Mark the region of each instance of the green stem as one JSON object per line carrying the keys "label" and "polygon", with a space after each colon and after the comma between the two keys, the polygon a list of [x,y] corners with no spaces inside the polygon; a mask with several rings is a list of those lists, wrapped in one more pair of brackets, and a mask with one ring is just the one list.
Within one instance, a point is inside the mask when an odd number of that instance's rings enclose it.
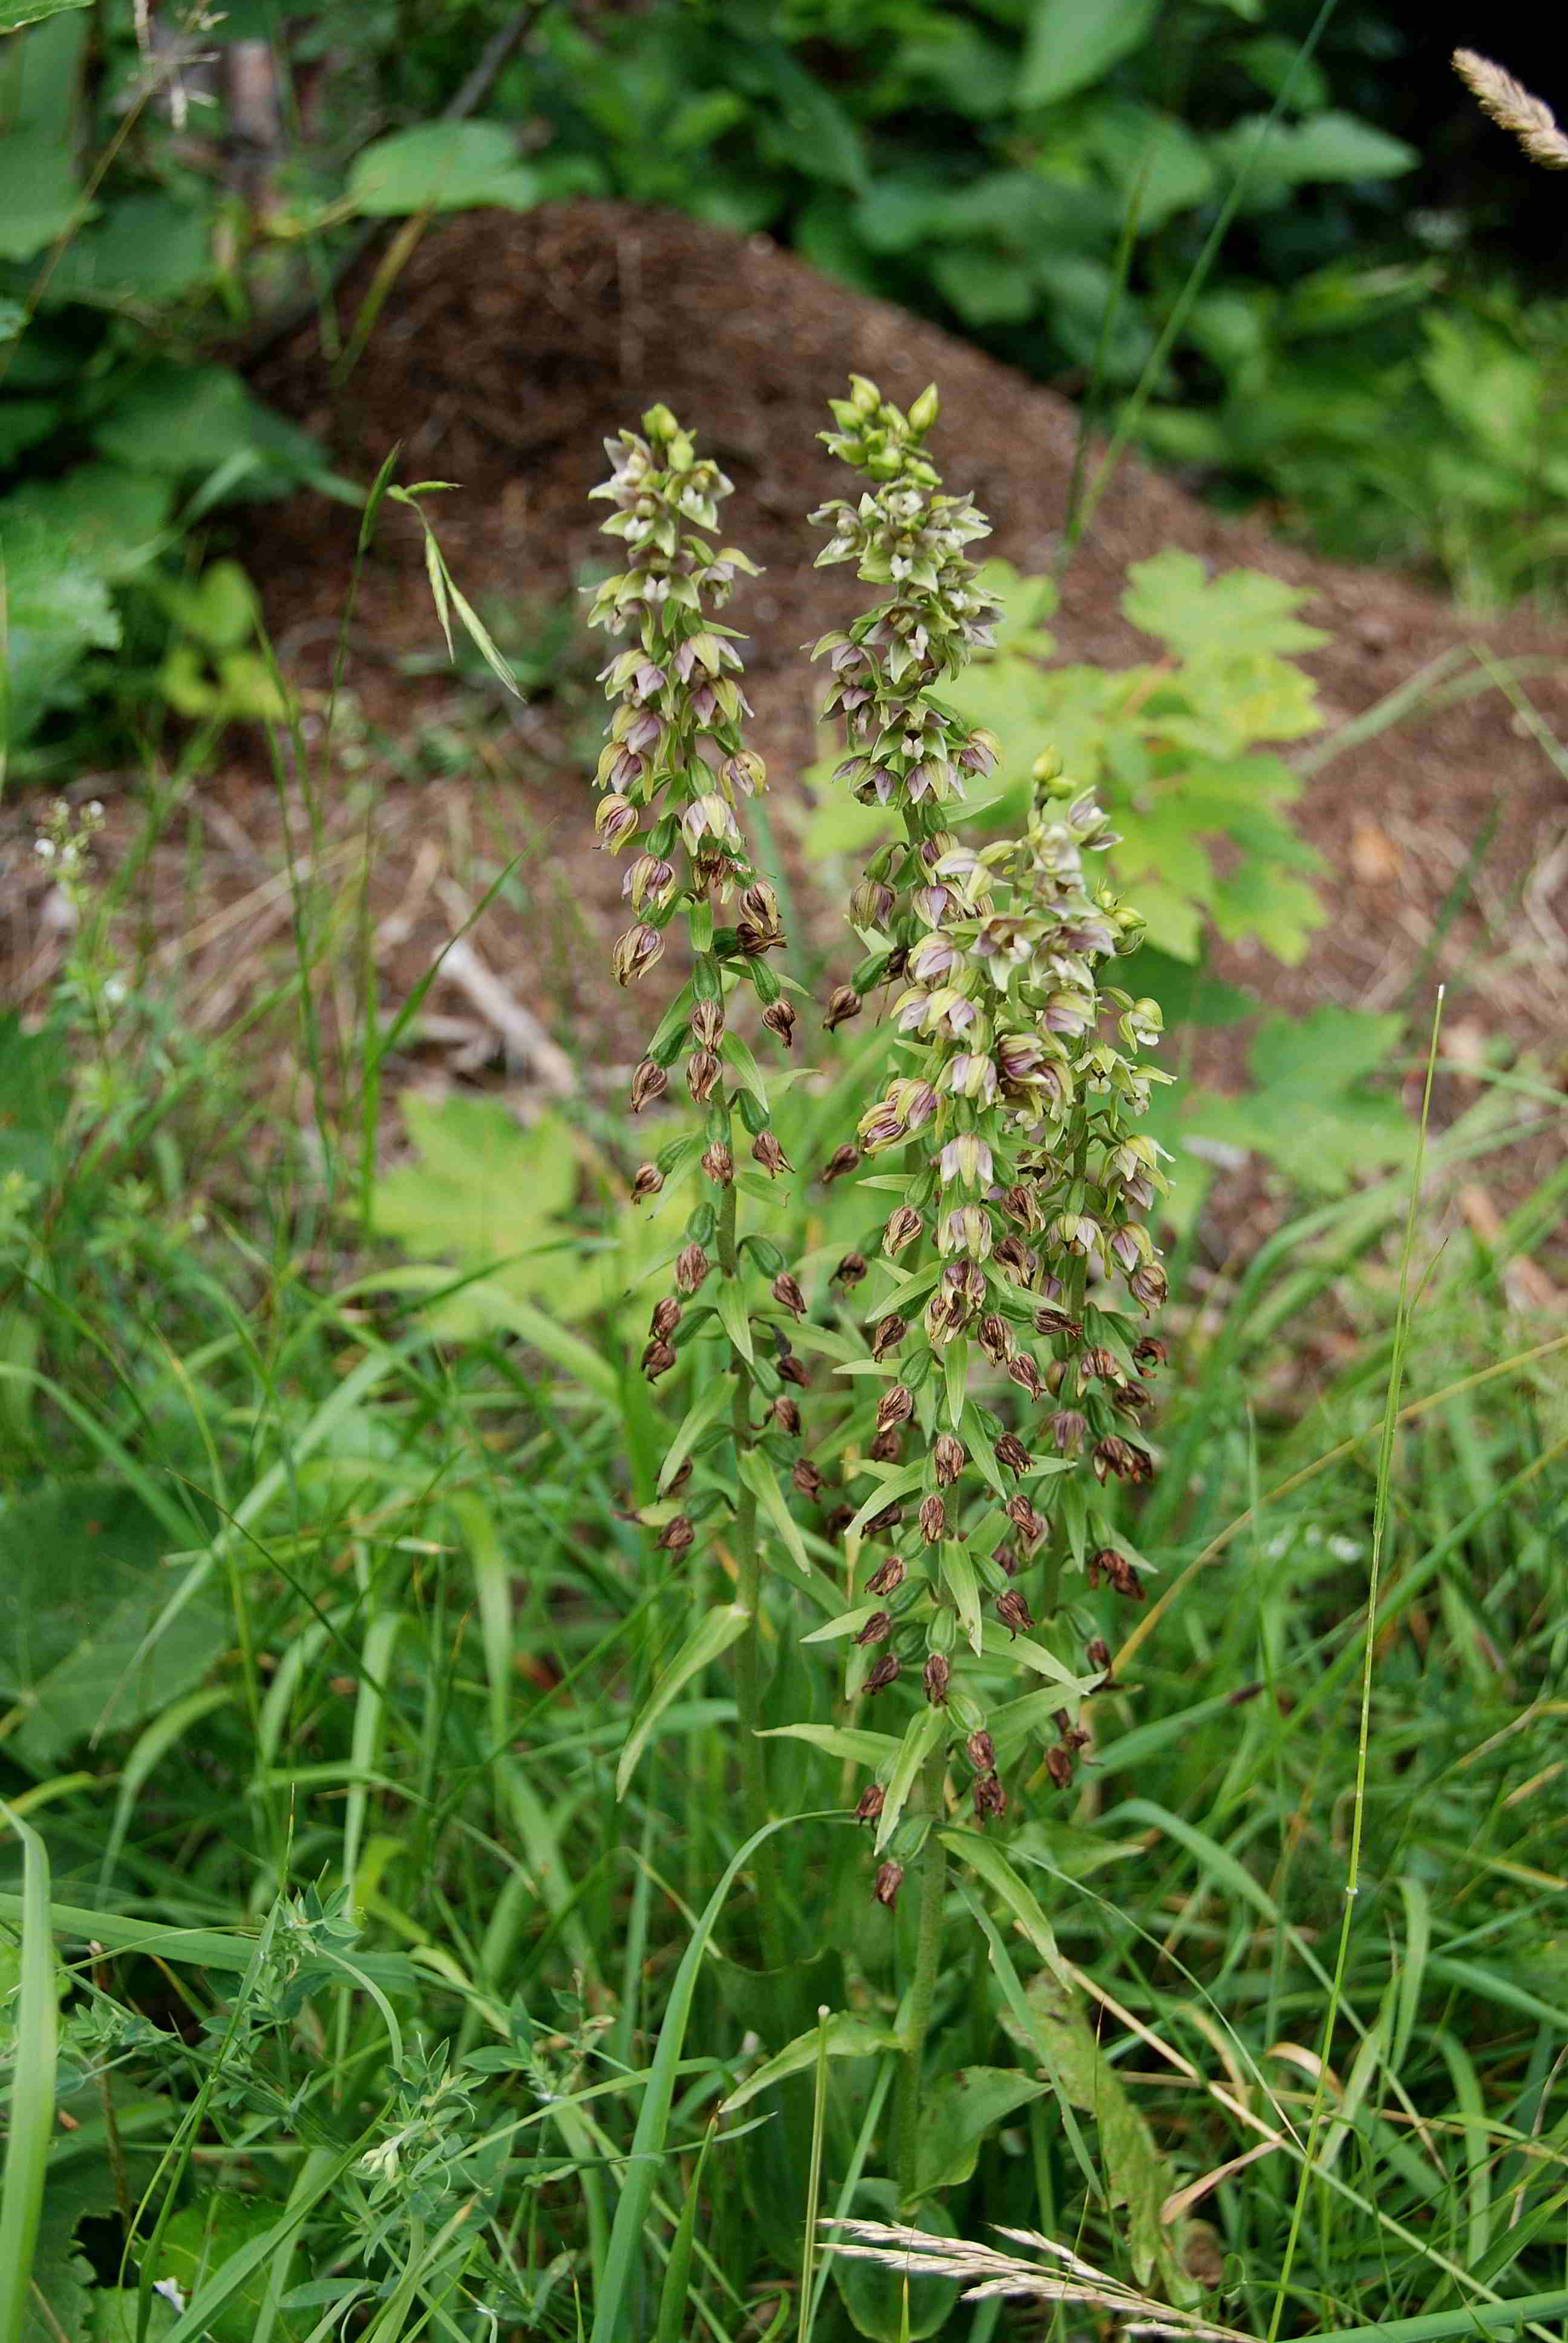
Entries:
{"label": "green stem", "polygon": [[920,1860],[920,1896],[914,1970],[910,1988],[903,2063],[900,2072],[895,2137],[900,2215],[908,2214],[916,2198],[920,2117],[925,2046],[942,1949],[944,1907],[948,1876],[948,1855],[940,1835],[944,1821],[943,1796],[947,1761],[945,1751],[938,1751],[928,1760],[924,1774],[925,1803],[931,1823]]}
{"label": "green stem", "polygon": [[[737,1566],[737,1599],[751,1622],[736,1646],[738,1723],[739,1727],[741,1778],[747,1835],[756,1835],[769,1821],[765,1755],[758,1736],[763,1723],[761,1682],[762,1576],[755,1492],[739,1479],[738,1472],[733,1535]],[[773,1969],[784,1966],[783,1938],[779,1917],[777,1861],[771,1837],[758,1849],[755,1868],[760,1936],[765,1966]],[[730,1368],[733,1383],[731,1422],[737,1458],[751,1445],[752,1380],[745,1359],[732,1347]],[[741,1273],[737,1243],[738,1193],[732,1181],[723,1188],[716,1236],[719,1270],[722,1276],[739,1281]]]}

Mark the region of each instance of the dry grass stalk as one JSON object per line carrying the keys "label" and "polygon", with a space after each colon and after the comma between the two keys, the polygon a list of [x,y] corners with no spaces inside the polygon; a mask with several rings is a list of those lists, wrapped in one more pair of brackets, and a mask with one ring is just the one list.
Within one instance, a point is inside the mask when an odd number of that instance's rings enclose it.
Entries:
{"label": "dry grass stalk", "polygon": [[826,2241],[828,2250],[850,2258],[867,2259],[915,2275],[942,2277],[965,2282],[965,2301],[1003,2297],[1026,2298],[1050,2303],[1078,2303],[1106,2310],[1123,2323],[1126,2334],[1186,2338],[1186,2343],[1251,2343],[1240,2331],[1212,2323],[1193,2313],[1157,2302],[1088,2264],[1066,2247],[1034,2232],[998,2226],[997,2234],[1059,2263],[1059,2271],[978,2242],[944,2237],[903,2226],[870,2221],[825,2221],[821,2227],[847,2233]]}
{"label": "dry grass stalk", "polygon": [[1548,168],[1568,169],[1568,138],[1559,127],[1552,110],[1496,64],[1466,48],[1453,52],[1452,65],[1491,118],[1513,136],[1529,157]]}

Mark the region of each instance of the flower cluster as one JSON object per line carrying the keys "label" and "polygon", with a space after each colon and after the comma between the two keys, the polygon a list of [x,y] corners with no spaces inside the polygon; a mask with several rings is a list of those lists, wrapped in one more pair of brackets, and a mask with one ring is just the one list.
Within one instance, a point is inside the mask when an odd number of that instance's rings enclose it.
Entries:
{"label": "flower cluster", "polygon": [[[1098,1635],[1069,1659],[1034,1637],[1035,1610],[1055,1614],[1066,1568],[1134,1599],[1142,1592],[1136,1563],[1100,1513],[1094,1483],[1148,1479],[1152,1461],[1137,1431],[1163,1350],[1139,1324],[1164,1299],[1165,1276],[1143,1218],[1164,1185],[1157,1145],[1138,1128],[1161,1073],[1142,1059],[1161,1035],[1160,1009],[1101,980],[1101,965],[1137,945],[1142,923],[1090,875],[1087,858],[1116,841],[1098,804],[1042,756],[1023,838],[976,850],[947,826],[965,773],[989,771],[997,750],[938,703],[932,689],[989,637],[995,613],[961,551],[985,527],[968,500],[945,496],[920,444],[936,410],[930,393],[905,417],[859,379],[828,444],[876,484],[859,502],[823,509],[834,533],[823,559],[850,558],[887,596],[847,634],[824,639],[851,754],[841,772],[855,790],[900,814],[904,838],[880,850],[856,892],[850,915],[870,950],[855,989],[890,980],[893,1074],[862,1116],[849,1162],[887,1155],[902,1164],[897,1203],[855,1262],[876,1254],[884,1285],[869,1324],[870,1369],[887,1377],[862,1469],[880,1481],[854,1525],[890,1541],[864,1584],[874,1604],[855,1634],[872,1653],[859,1689],[878,1694],[909,1674],[967,1753],[978,1822],[1006,1810],[987,1690],[1010,1651],[1046,1683],[1009,1712],[1010,1740],[1050,1732],[1043,1764],[1059,1785],[1070,1780],[1082,1735],[1073,1707],[1110,1664]],[[879,1783],[861,1800],[866,1819],[884,1815]]]}

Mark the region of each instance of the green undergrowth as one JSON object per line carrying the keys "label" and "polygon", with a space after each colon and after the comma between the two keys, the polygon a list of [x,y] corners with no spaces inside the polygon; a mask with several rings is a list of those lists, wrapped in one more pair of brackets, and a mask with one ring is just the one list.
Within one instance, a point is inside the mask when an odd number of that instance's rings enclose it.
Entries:
{"label": "green undergrowth", "polygon": [[[107,1098],[90,1042],[7,1032],[0,1167],[10,1197],[0,1352],[0,2054],[10,2091],[4,2202],[9,2245],[37,2238],[0,2280],[0,2337],[232,2338],[992,2336],[1011,2314],[955,2307],[949,2284],[822,2256],[809,2215],[890,2216],[872,2149],[888,2107],[914,1914],[869,1898],[839,1709],[775,1748],[792,1817],[773,1835],[787,1939],[816,1951],[782,1978],[760,1971],[732,1767],[734,1705],[722,1668],[668,1688],[618,1797],[628,1720],[698,1618],[727,1597],[723,1544],[699,1584],[630,1522],[665,1453],[638,1367],[648,1269],[676,1241],[679,1202],[604,1212],[622,1174],[591,1115],[546,1121],[498,1160],[495,1217],[455,1227],[449,1196],[485,1192],[477,1107],[377,1190],[370,1241],[302,1148],[256,1180],[213,1122],[224,1055],[151,1021],[124,1051]],[[920,2113],[921,2227],[983,2239],[998,2221],[1044,2232],[1136,2288],[1249,2334],[1318,2334],[1562,2288],[1568,1966],[1561,1937],[1568,1335],[1516,1306],[1518,1266],[1562,1208],[1546,1189],[1485,1248],[1452,1219],[1451,1192],[1540,1106],[1506,1096],[1490,1124],[1432,1141],[1409,1277],[1409,1334],[1385,1473],[1378,1463],[1399,1320],[1403,1178],[1300,1212],[1231,1279],[1200,1230],[1176,1257],[1161,1478],[1119,1526],[1150,1566],[1143,1608],[1097,1613],[1119,1655],[1073,1791],[1013,1758],[1020,1816],[1005,1845],[967,1832],[949,1894],[974,1922],[936,1992]],[[797,1503],[805,1572],[768,1610],[766,1712],[796,1724],[822,1694],[795,1641],[809,1611],[839,1605],[833,1546]],[[777,1128],[792,1159],[826,1151],[856,1069],[788,1093]],[[792,1248],[814,1308],[839,1250],[836,1189],[817,1187]],[[712,1340],[684,1351],[669,1409],[701,1408]],[[1352,1831],[1360,1862],[1342,1978],[1334,1984]],[[1387,1498],[1375,1619],[1367,1604],[1380,1484]],[[1365,1791],[1355,1786],[1368,1635]]]}

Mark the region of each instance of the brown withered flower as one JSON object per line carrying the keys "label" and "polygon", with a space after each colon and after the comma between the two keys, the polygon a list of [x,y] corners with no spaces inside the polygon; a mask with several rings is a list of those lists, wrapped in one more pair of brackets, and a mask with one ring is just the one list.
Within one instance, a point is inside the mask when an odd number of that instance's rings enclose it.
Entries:
{"label": "brown withered flower", "polygon": [[1152,1461],[1148,1453],[1117,1434],[1110,1434],[1097,1442],[1091,1453],[1091,1463],[1096,1478],[1102,1485],[1112,1476],[1139,1485],[1152,1478]]}
{"label": "brown withered flower", "polygon": [[994,1453],[998,1463],[1017,1475],[1020,1475],[1030,1469],[1032,1461],[1030,1452],[1011,1432],[1002,1433],[995,1443]]}
{"label": "brown withered flower", "polygon": [[897,1554],[888,1556],[872,1573],[866,1582],[867,1592],[876,1595],[890,1594],[902,1584],[907,1574],[905,1563]]}
{"label": "brown withered flower", "polygon": [[900,1205],[890,1216],[883,1232],[882,1249],[890,1256],[896,1256],[920,1237],[923,1225],[920,1214],[907,1205]]}
{"label": "brown withered flower", "polygon": [[792,1467],[792,1484],[797,1492],[813,1503],[819,1501],[823,1485],[823,1478],[819,1469],[810,1459],[801,1458]]}
{"label": "brown withered flower", "polygon": [[878,1322],[870,1333],[869,1342],[870,1355],[875,1361],[881,1362],[901,1343],[907,1332],[906,1321],[896,1314],[890,1313]]}
{"label": "brown withered flower", "polygon": [[903,1383],[895,1383],[885,1392],[879,1403],[876,1420],[879,1430],[884,1430],[907,1423],[913,1415],[915,1404],[913,1393]]}
{"label": "brown withered flower", "polygon": [[966,1746],[970,1763],[976,1772],[982,1775],[994,1772],[996,1768],[996,1752],[990,1733],[982,1728],[979,1728],[969,1735]]}
{"label": "brown withered flower", "polygon": [[649,1333],[657,1340],[668,1340],[680,1322],[683,1313],[681,1302],[672,1294],[661,1298],[655,1305],[650,1316]]}
{"label": "brown withered flower", "polygon": [[779,1393],[772,1402],[770,1411],[771,1419],[776,1429],[788,1437],[799,1437],[801,1428],[801,1420],[798,1403],[786,1393]]}
{"label": "brown withered flower", "polygon": [[630,1108],[634,1114],[639,1113],[645,1106],[664,1096],[668,1087],[668,1075],[664,1068],[649,1058],[644,1058],[635,1070],[630,1089]]}
{"label": "brown withered flower", "polygon": [[863,1790],[854,1810],[854,1819],[859,1823],[873,1822],[879,1818],[885,1804],[885,1790],[880,1785],[872,1784]]}
{"label": "brown withered flower", "polygon": [[655,1164],[645,1162],[637,1169],[631,1186],[631,1195],[634,1202],[638,1202],[646,1197],[658,1194],[665,1184],[664,1176]]}
{"label": "brown withered flower", "polygon": [[966,1451],[960,1440],[950,1432],[945,1431],[938,1434],[932,1448],[933,1469],[940,1487],[950,1487],[957,1482],[968,1459]]}
{"label": "brown withered flower", "polygon": [[809,1389],[810,1383],[809,1372],[795,1353],[784,1349],[775,1360],[776,1370],[782,1380],[799,1389]]}
{"label": "brown withered flower", "polygon": [[933,1705],[941,1705],[947,1702],[950,1671],[949,1660],[940,1652],[932,1652],[928,1655],[923,1671],[923,1683],[928,1702]]}
{"label": "brown withered flower", "polygon": [[722,1068],[719,1057],[712,1051],[698,1050],[689,1057],[686,1069],[686,1081],[689,1095],[695,1102],[703,1103],[710,1098],[719,1081]]}
{"label": "brown withered flower", "polygon": [[860,1161],[859,1151],[850,1144],[846,1143],[839,1146],[829,1157],[819,1176],[823,1184],[829,1184],[835,1180],[856,1169]]}
{"label": "brown withered flower", "polygon": [[876,1644],[887,1640],[891,1632],[892,1623],[890,1614],[885,1611],[877,1611],[867,1620],[853,1639],[856,1644],[862,1646]]}
{"label": "brown withered flower", "polygon": [[651,1383],[677,1364],[677,1353],[673,1346],[666,1340],[653,1340],[646,1345],[641,1357],[641,1371]]}
{"label": "brown withered flower", "polygon": [[713,1141],[701,1156],[701,1168],[706,1177],[716,1184],[727,1186],[732,1182],[734,1174],[733,1158],[729,1146],[722,1141]]}
{"label": "brown withered flower", "polygon": [[807,1307],[806,1298],[796,1278],[786,1270],[773,1279],[771,1289],[774,1299],[798,1321],[804,1317]]}
{"label": "brown withered flower", "polygon": [[674,1554],[679,1554],[689,1550],[695,1541],[695,1527],[690,1519],[683,1514],[677,1514],[661,1531],[656,1540],[656,1547]]}
{"label": "brown withered flower", "polygon": [[998,1616],[1008,1628],[1012,1636],[1030,1631],[1034,1624],[1028,1604],[1020,1593],[1010,1586],[996,1596],[995,1606]]}
{"label": "brown withered flower", "polygon": [[752,1158],[772,1177],[791,1167],[779,1141],[771,1131],[766,1131],[758,1134],[753,1142],[751,1151]]}
{"label": "brown withered flower", "polygon": [[880,1865],[876,1875],[874,1888],[875,1900],[890,1909],[895,1903],[904,1877],[904,1867],[896,1862],[887,1861]]}
{"label": "brown withered flower", "polygon": [[982,1826],[989,1819],[1000,1817],[1005,1814],[1008,1801],[1005,1790],[995,1771],[977,1776],[972,1788],[973,1811],[976,1823]]}
{"label": "brown withered flower", "polygon": [[856,1252],[849,1252],[843,1257],[833,1273],[833,1281],[850,1289],[867,1275],[868,1265],[863,1256]]}
{"label": "brown withered flower", "polygon": [[933,1493],[929,1494],[922,1500],[919,1512],[919,1524],[921,1535],[927,1544],[938,1544],[945,1537],[947,1531],[946,1508],[940,1496]]}
{"label": "brown withered flower", "polygon": [[900,1664],[896,1655],[890,1652],[885,1654],[873,1664],[864,1681],[863,1691],[869,1696],[884,1689],[897,1680],[900,1673]]}
{"label": "brown withered flower", "polygon": [[849,986],[839,986],[832,992],[823,1021],[825,1029],[830,1031],[859,1014],[863,1004],[860,996]]}
{"label": "brown withered flower", "polygon": [[874,1462],[895,1463],[900,1460],[903,1452],[904,1437],[902,1427],[895,1425],[875,1433],[868,1450],[868,1455]]}
{"label": "brown withered flower", "polygon": [[674,1274],[679,1292],[689,1295],[696,1292],[709,1272],[710,1265],[708,1256],[701,1246],[694,1242],[684,1246],[676,1257]]}
{"label": "brown withered flower", "polygon": [[788,1001],[780,999],[769,1004],[762,1011],[762,1022],[781,1042],[786,1049],[792,1047],[793,1033],[797,1019],[796,1011]]}
{"label": "brown withered flower", "polygon": [[1060,1789],[1064,1789],[1070,1785],[1076,1770],[1073,1754],[1066,1747],[1056,1745],[1045,1753],[1045,1764],[1053,1784]]}

